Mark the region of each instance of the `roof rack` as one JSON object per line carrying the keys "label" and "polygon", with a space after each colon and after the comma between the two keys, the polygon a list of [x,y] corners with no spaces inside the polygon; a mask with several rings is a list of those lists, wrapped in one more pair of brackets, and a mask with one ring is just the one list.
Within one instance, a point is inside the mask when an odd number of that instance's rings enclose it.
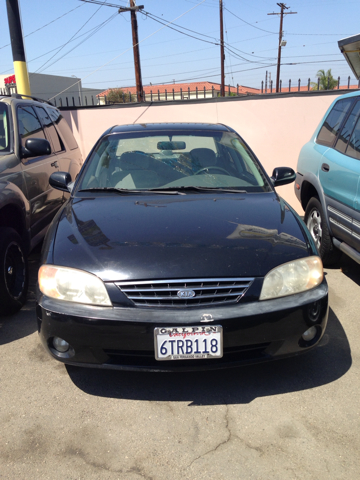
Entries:
{"label": "roof rack", "polygon": [[27,95],[14,93],[10,95],[12,96],[11,97],[19,99],[21,99],[24,97],[29,98],[36,101],[43,103],[46,103],[52,106],[55,106],[51,102],[40,98]]}

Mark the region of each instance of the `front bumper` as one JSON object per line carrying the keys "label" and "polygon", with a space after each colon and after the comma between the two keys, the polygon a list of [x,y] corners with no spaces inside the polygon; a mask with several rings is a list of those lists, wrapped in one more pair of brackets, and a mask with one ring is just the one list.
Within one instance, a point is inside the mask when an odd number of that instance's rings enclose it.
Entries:
{"label": "front bumper", "polygon": [[[313,348],[320,340],[324,333],[328,317],[328,288],[325,279],[320,286],[310,291],[287,297],[277,299],[224,306],[182,309],[124,308],[95,307],[56,301],[44,296],[39,297],[37,308],[38,329],[42,343],[51,356],[64,363],[81,366],[128,370],[161,371],[181,371],[225,368],[242,364],[271,360],[301,353]],[[219,359],[161,361],[155,360],[154,343],[154,328],[161,326],[198,326],[214,324],[223,326],[223,342],[224,356]],[[60,354],[53,348],[52,339],[56,336],[66,340],[71,346],[70,352]],[[313,325],[317,330],[317,336],[310,342],[306,343],[300,336]],[[200,321],[206,317],[206,324]],[[212,319],[209,323],[209,314]]]}

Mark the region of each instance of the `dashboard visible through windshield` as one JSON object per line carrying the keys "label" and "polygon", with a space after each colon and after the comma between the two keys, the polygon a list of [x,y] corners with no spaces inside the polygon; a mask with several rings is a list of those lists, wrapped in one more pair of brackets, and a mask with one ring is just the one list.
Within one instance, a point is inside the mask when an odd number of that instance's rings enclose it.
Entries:
{"label": "dashboard visible through windshield", "polygon": [[240,137],[230,132],[177,132],[162,133],[154,132],[144,134],[132,133],[108,135],[98,144],[88,162],[78,190],[99,189],[145,190],[154,189],[177,189],[193,187],[201,187],[221,189],[232,189],[253,192],[269,191],[270,187],[266,178],[255,157]]}

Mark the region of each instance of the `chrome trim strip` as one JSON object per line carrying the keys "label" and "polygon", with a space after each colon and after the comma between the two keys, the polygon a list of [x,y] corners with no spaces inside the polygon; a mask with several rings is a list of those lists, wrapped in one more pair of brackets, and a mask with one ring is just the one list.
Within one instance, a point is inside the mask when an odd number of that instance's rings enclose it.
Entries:
{"label": "chrome trim strip", "polygon": [[233,296],[239,296],[243,293],[242,292],[238,293],[230,293],[222,295],[202,295],[189,298],[182,298],[175,296],[167,296],[163,297],[157,296],[152,296],[148,297],[142,296],[136,297],[128,295],[128,298],[135,301],[148,300],[156,301],[159,300],[171,300],[191,302],[192,301],[198,301],[203,299],[212,298],[219,298]]}
{"label": "chrome trim strip", "polygon": [[[250,284],[250,282],[243,285],[236,285],[220,286],[206,287],[208,286],[198,287],[189,287],[190,290],[213,290],[228,289],[226,290],[235,289],[242,289],[247,288]],[[124,292],[130,293],[141,292],[153,292],[172,291],[184,289],[184,287],[182,286],[178,288],[155,288],[149,289],[141,288],[132,289],[126,288],[122,288],[120,289]]]}
{"label": "chrome trim strip", "polygon": [[353,223],[353,218],[341,212],[333,207],[329,206],[328,205],[328,210],[333,213],[337,215],[345,220],[346,220],[351,223]]}
{"label": "chrome trim strip", "polygon": [[243,278],[209,278],[201,279],[203,278],[183,279],[175,279],[167,280],[169,279],[158,280],[136,281],[122,282],[124,281],[117,282],[113,282],[120,286],[132,285],[153,284],[162,284],[171,283],[175,284],[194,283],[200,283],[231,282],[253,282],[254,278],[241,277]]}
{"label": "chrome trim strip", "polygon": [[351,234],[352,234],[352,230],[349,228],[345,226],[339,222],[335,220],[331,217],[329,217],[330,222],[347,232]]}

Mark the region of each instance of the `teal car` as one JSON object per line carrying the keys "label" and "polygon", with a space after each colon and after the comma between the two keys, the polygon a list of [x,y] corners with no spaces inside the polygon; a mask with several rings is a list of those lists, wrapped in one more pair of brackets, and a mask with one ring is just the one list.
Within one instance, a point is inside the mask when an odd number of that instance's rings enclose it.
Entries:
{"label": "teal car", "polygon": [[342,251],[360,264],[360,91],[337,97],[330,107],[315,132],[311,140],[302,147],[298,161],[295,185],[295,193],[305,212],[304,220],[317,246],[324,265],[331,265],[337,261]]}

